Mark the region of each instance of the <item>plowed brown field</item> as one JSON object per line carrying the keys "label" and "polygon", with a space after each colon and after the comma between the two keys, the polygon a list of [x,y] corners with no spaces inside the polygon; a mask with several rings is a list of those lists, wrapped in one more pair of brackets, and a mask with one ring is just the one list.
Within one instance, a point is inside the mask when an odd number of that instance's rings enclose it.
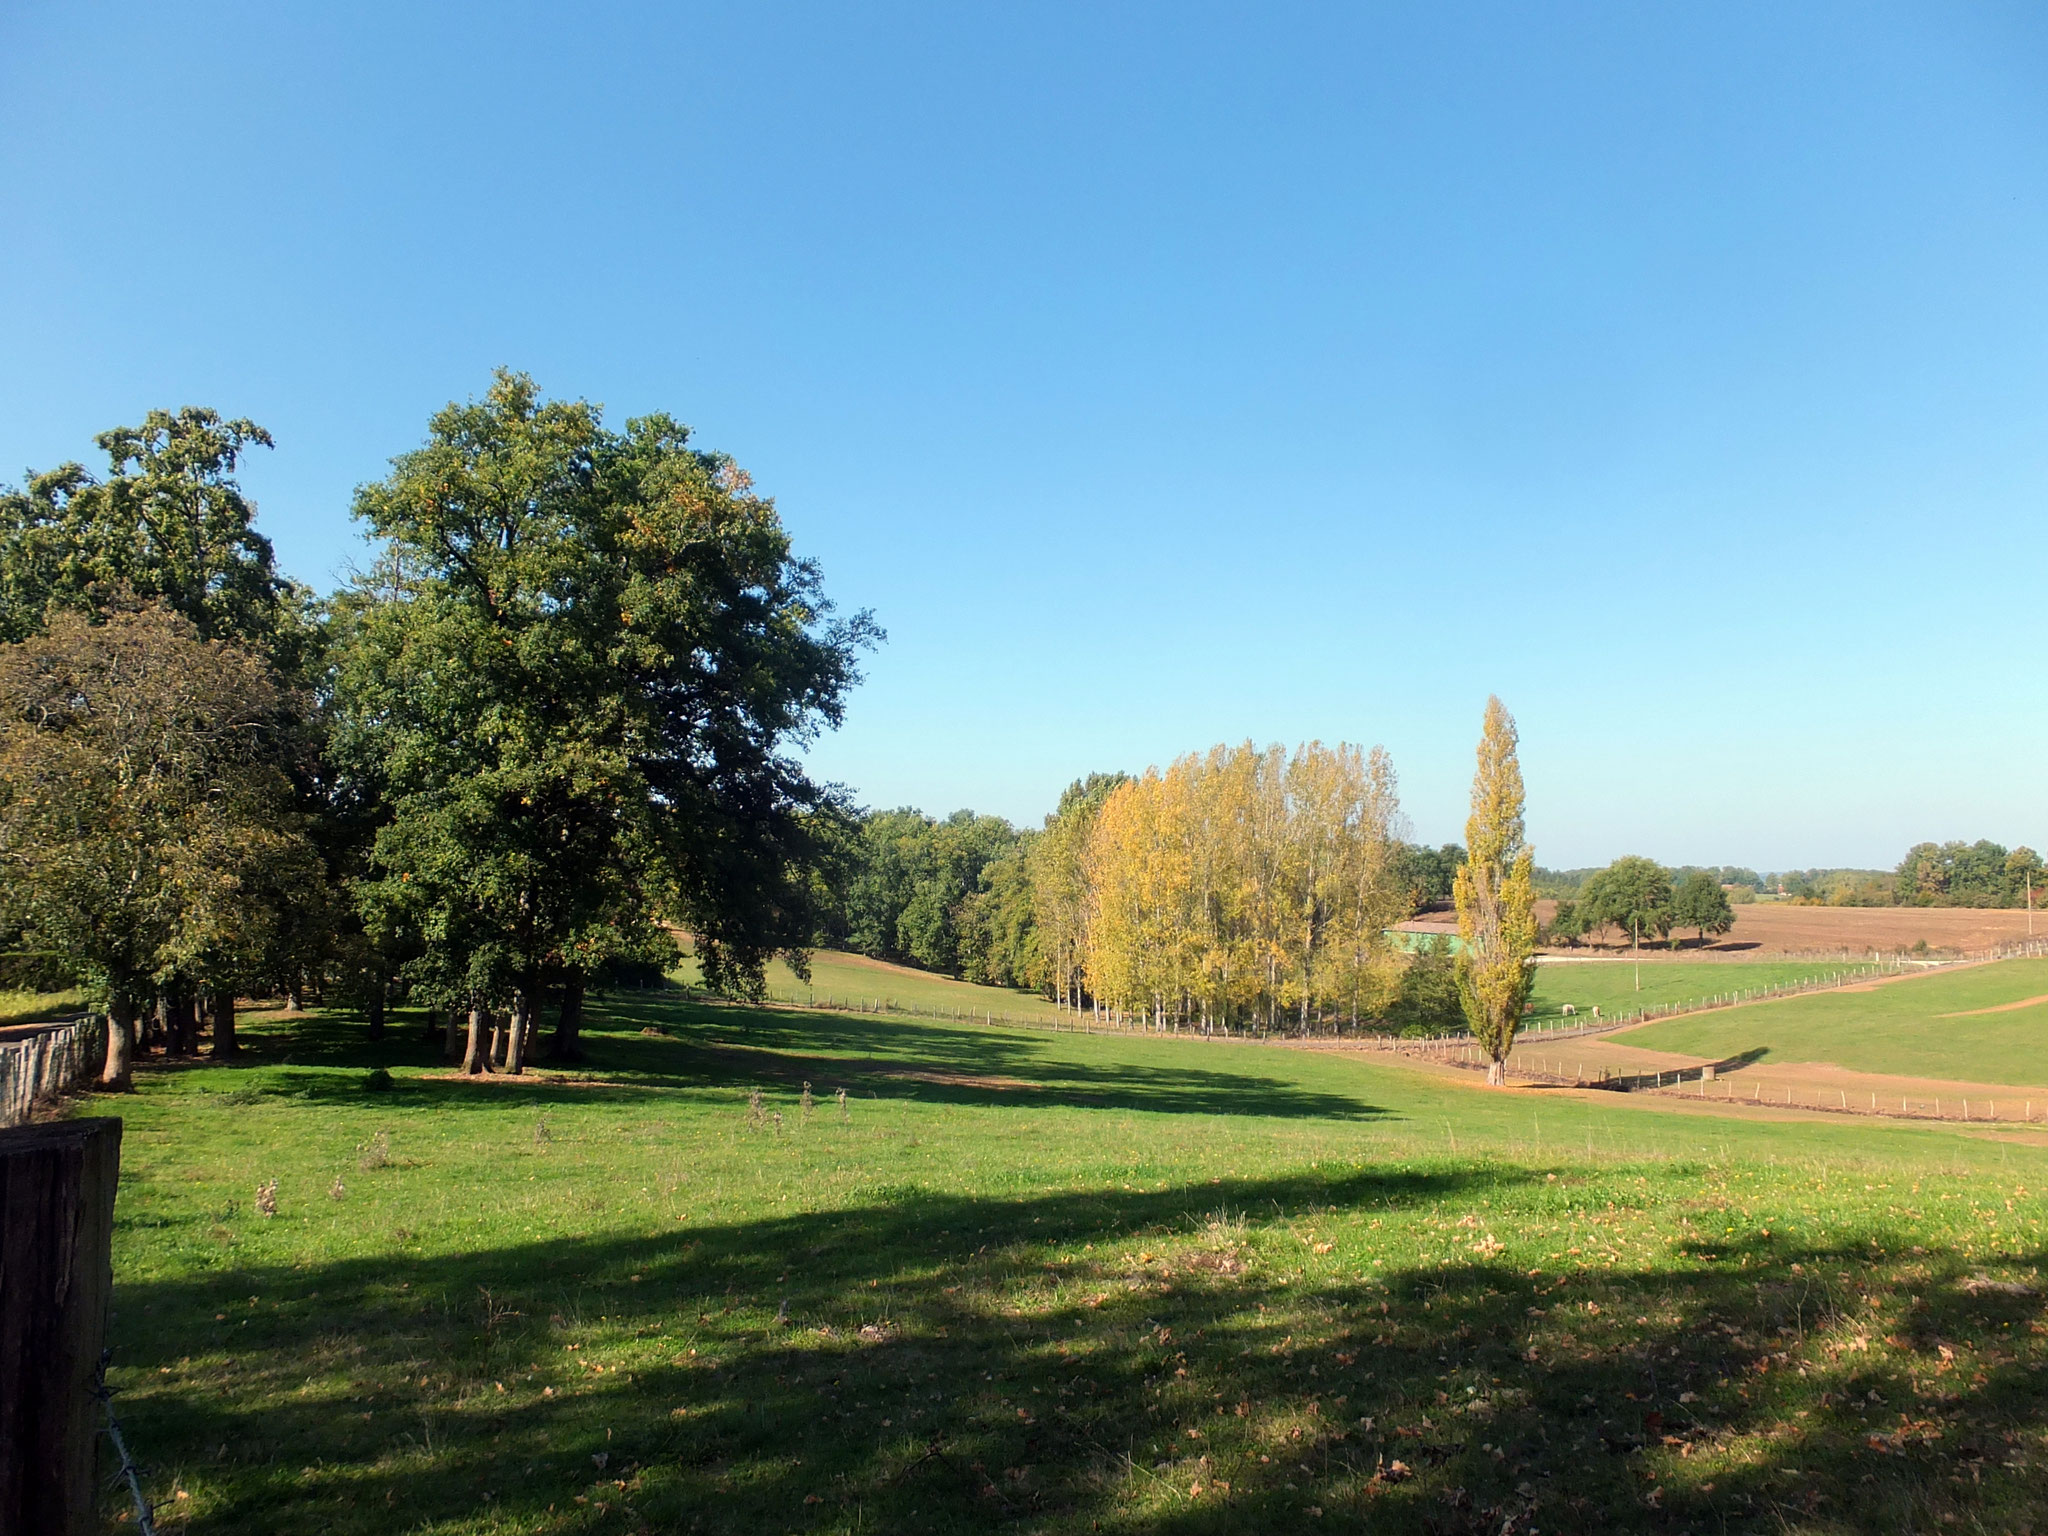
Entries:
{"label": "plowed brown field", "polygon": [[[1778,903],[1736,905],[1734,930],[1701,950],[1689,935],[1680,934],[1684,954],[1758,959],[1777,955],[1897,953],[1924,941],[1931,950],[1977,953],[2029,938],[2029,914],[2023,909],[1907,908],[1867,908],[1796,906]],[[2048,912],[2034,913],[2032,937],[2048,938]],[[1548,915],[1549,903],[1538,903],[1542,915]],[[1584,947],[1558,953],[1589,953]]]}

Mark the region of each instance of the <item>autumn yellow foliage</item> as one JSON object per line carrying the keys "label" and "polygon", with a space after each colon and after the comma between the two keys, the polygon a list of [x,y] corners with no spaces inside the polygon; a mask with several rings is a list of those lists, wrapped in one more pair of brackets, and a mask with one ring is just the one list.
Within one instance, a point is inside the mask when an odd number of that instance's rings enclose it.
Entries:
{"label": "autumn yellow foliage", "polygon": [[1525,792],[1517,755],[1518,737],[1514,720],[1496,696],[1487,703],[1471,794],[1471,809],[1466,828],[1468,860],[1456,873],[1454,893],[1463,948],[1459,957],[1460,995],[1471,1031],[1489,1060],[1488,1081],[1498,1084],[1533,983],[1537,925],[1534,917],[1533,852],[1525,843]]}
{"label": "autumn yellow foliage", "polygon": [[1394,769],[1384,750],[1310,743],[1294,752],[1245,744],[1188,756],[1118,788],[1094,820],[1086,850],[1084,965],[1089,993],[1120,1017],[1175,1029],[1275,1028],[1358,1021],[1380,1015],[1399,987],[1400,963],[1384,932],[1407,913],[1407,895],[1398,876],[1398,797]]}

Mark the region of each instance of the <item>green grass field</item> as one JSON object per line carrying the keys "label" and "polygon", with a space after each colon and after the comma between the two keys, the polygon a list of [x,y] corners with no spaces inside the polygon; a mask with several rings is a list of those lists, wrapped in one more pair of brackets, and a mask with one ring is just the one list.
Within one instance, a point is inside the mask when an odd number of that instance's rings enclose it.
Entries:
{"label": "green grass field", "polygon": [[1555,1017],[1567,1001],[1585,1015],[1596,1003],[1607,1016],[1629,1014],[1645,1007],[1695,1002],[1715,996],[1787,985],[1856,969],[1839,963],[1644,959],[1639,965],[1628,961],[1576,961],[1539,965],[1533,999],[1538,1017]]}
{"label": "green grass field", "polygon": [[[246,1065],[147,1069],[133,1098],[83,1104],[126,1116],[111,1383],[168,1529],[191,1532],[1261,1532],[1301,1526],[1424,1532],[2035,1530],[2048,1503],[2048,1401],[2040,1281],[2048,1148],[1905,1126],[1732,1119],[1477,1086],[1411,1069],[1270,1046],[1001,1030],[685,1003],[651,993],[597,1011],[588,1070],[569,1080],[469,1083],[444,1076],[411,1022],[374,1050],[339,1020],[249,1021]],[[277,1215],[256,1214],[253,1191],[276,1178]]]}
{"label": "green grass field", "polygon": [[1722,1057],[1762,1048],[1765,1063],[1825,1062],[1860,1071],[2026,1086],[2048,1083],[2048,1065],[2041,1060],[2041,1044],[2048,1035],[2048,1000],[2000,1012],[1978,1012],[2048,996],[2048,959],[2025,959],[1907,978],[1862,991],[1817,994],[1653,1023],[1615,1037],[1625,1043],[1699,1056]]}
{"label": "green grass field", "polygon": [[[1671,960],[1652,957],[1639,963],[1609,961],[1551,964],[1540,967],[1534,999],[1539,1016],[1555,1018],[1562,1004],[1571,1003],[1584,1015],[1597,1004],[1607,1016],[1631,1012],[1644,1007],[1701,1000],[1717,994],[1777,986],[1844,971],[1843,965],[1826,963]],[[977,985],[900,966],[882,965],[846,954],[820,950],[812,956],[810,984],[800,981],[779,960],[769,967],[769,996],[778,1001],[827,1001],[875,1006],[892,1003],[908,1011],[946,1016],[992,1014],[1026,1023],[1071,1018],[1041,996]],[[698,980],[693,961],[686,960],[677,975],[689,983]]]}
{"label": "green grass field", "polygon": [[88,1005],[87,995],[81,988],[52,993],[13,989],[0,989],[0,1026],[38,1022],[46,1019],[63,1017],[81,1010]]}
{"label": "green grass field", "polygon": [[[769,996],[773,1001],[873,1007],[892,1006],[904,1011],[951,1016],[961,1014],[1007,1016],[1016,1021],[1052,1021],[1066,1016],[1051,1002],[1036,994],[970,983],[904,966],[870,961],[858,956],[820,949],[812,954],[809,981],[800,980],[782,960],[771,962],[767,975]],[[694,985],[700,978],[693,958],[686,957],[676,973],[678,979]]]}

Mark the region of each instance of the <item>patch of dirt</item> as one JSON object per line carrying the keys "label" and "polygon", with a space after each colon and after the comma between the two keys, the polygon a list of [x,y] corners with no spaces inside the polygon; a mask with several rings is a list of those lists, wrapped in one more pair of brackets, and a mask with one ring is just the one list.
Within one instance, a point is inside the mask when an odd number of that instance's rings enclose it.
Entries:
{"label": "patch of dirt", "polygon": [[1246,1268],[1236,1249],[1223,1250],[1201,1249],[1180,1255],[1178,1261],[1183,1270],[1229,1278],[1241,1275]]}
{"label": "patch of dirt", "polygon": [[531,1069],[516,1076],[501,1073],[472,1075],[453,1070],[419,1074],[418,1081],[475,1083],[479,1085],[602,1089],[626,1086],[614,1080],[566,1075],[552,1075]]}
{"label": "patch of dirt", "polygon": [[917,1069],[887,1071],[880,1074],[892,1080],[920,1082],[944,1086],[993,1089],[1009,1091],[1039,1091],[1044,1085],[1015,1078],[988,1076],[942,1070]]}
{"label": "patch of dirt", "polygon": [[897,1058],[832,1057],[802,1056],[768,1048],[716,1041],[703,1048],[704,1054],[723,1059],[751,1074],[774,1077],[792,1083],[804,1078],[821,1084],[870,1077],[947,1086],[1012,1091],[1038,1091],[1045,1085],[1011,1077],[979,1074],[938,1067],[925,1067]]}
{"label": "patch of dirt", "polygon": [[[2048,1087],[1974,1082],[1855,1071],[1829,1063],[1770,1062],[1719,1065],[1715,1081],[1704,1083],[1696,1075],[1707,1059],[1631,1046],[1614,1036],[1517,1047],[1510,1057],[1510,1085],[1526,1092],[1598,1096],[1607,1102],[1684,1107],[1712,1113],[1771,1113],[1806,1117],[1816,1113],[1942,1122],[1955,1127],[2048,1125]],[[1625,1094],[1593,1086],[1604,1072],[1612,1078],[1662,1072],[1694,1074],[1661,1090],[1647,1086]],[[1449,1061],[1376,1053],[1379,1060],[1433,1072],[1483,1087],[1482,1074]]]}
{"label": "patch of dirt", "polygon": [[2017,1011],[2048,1002],[2048,994],[2042,994],[2030,998],[1980,1009],[1947,1013],[1936,1016],[1943,1018],[1963,1018]]}

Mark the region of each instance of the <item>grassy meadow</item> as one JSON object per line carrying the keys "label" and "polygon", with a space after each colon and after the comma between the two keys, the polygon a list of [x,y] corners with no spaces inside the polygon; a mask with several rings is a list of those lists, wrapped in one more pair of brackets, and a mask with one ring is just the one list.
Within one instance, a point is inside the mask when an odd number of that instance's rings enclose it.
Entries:
{"label": "grassy meadow", "polygon": [[88,995],[82,988],[53,992],[19,989],[0,989],[0,1027],[34,1023],[68,1016],[88,1007]]}
{"label": "grassy meadow", "polygon": [[1684,1016],[1626,1031],[1616,1040],[1655,1049],[1716,1058],[1761,1049],[1765,1063],[1824,1062],[1860,1071],[2027,1086],[2048,1083],[2039,1049],[2048,1032],[2048,959],[2019,959],[1905,978],[1865,990],[1820,993],[1707,1014]]}
{"label": "grassy meadow", "polygon": [[1789,985],[1822,976],[1839,975],[1858,968],[1852,964],[1796,961],[1712,961],[1646,958],[1639,963],[1628,960],[1567,961],[1540,964],[1532,999],[1537,1017],[1555,1018],[1563,1004],[1570,1003],[1583,1015],[1597,1004],[1604,1015],[1623,1015],[1647,1007],[1703,1001],[1715,996]]}
{"label": "grassy meadow", "polygon": [[[353,1021],[251,1019],[246,1064],[147,1069],[131,1099],[80,1105],[125,1116],[111,1384],[168,1531],[209,1532],[1261,1532],[1302,1526],[1420,1532],[2038,1530],[2048,1501],[2048,1359],[2040,1294],[2048,1146],[1910,1126],[1698,1115],[1622,1099],[1480,1088],[1470,1077],[1278,1047],[989,1029],[891,1018],[707,1006],[647,993],[596,1010],[587,1070],[517,1082],[451,1080],[414,1022],[373,1049]],[[277,1215],[256,1212],[256,1183],[275,1178]]]}
{"label": "grassy meadow", "polygon": [[[1541,965],[1533,1000],[1539,1017],[1556,1018],[1566,1002],[1588,1015],[1595,1004],[1610,1016],[1650,1006],[1697,1001],[1719,994],[1780,986],[1854,968],[1840,963],[1792,961],[1711,961],[1655,958],[1655,951],[1639,963],[1623,960],[1573,961]],[[948,1016],[989,1014],[1027,1022],[1051,1022],[1072,1017],[1039,995],[963,982],[949,977],[823,949],[812,954],[810,982],[799,980],[781,960],[770,965],[768,979],[771,1000],[897,1007],[910,1012]],[[694,960],[686,958],[676,974],[685,983],[698,981]]]}
{"label": "grassy meadow", "polygon": [[[1006,1015],[1018,1021],[1052,1021],[1065,1017],[1055,1004],[1038,994],[976,984],[905,966],[823,949],[811,955],[809,981],[801,980],[780,958],[770,963],[766,976],[771,1001],[879,1007],[890,1006],[917,1013]],[[700,979],[694,959],[686,956],[675,974],[681,980],[694,985]]]}

